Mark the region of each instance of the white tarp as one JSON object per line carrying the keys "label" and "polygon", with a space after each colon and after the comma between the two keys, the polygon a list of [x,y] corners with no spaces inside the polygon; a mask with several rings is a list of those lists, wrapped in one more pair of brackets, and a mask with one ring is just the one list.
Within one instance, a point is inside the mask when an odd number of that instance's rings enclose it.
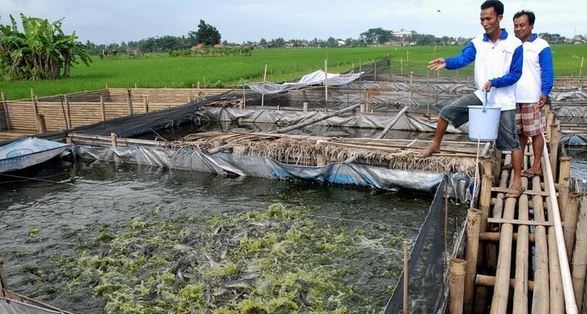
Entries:
{"label": "white tarp", "polygon": [[315,85],[321,85],[326,81],[329,86],[336,86],[348,84],[359,78],[364,72],[344,74],[328,73],[321,70],[318,70],[305,75],[297,82],[288,82],[281,84],[277,84],[270,82],[247,84],[247,86],[257,93],[264,94],[274,94],[285,91]]}
{"label": "white tarp", "polygon": [[[441,182],[444,173],[412,170],[393,169],[386,167],[349,163],[333,163],[322,166],[305,166],[283,163],[264,156],[250,155],[237,156],[231,153],[218,153],[211,155],[197,148],[187,146],[179,149],[155,148],[143,146],[113,147],[107,147],[76,145],[77,154],[85,158],[107,161],[111,161],[195,171],[209,172],[221,175],[235,174],[241,176],[250,176],[274,179],[310,181],[369,187],[385,190],[394,190],[399,187],[423,191],[432,191]],[[469,198],[468,190],[471,183],[470,178],[462,172],[449,173],[454,195],[464,201]]]}

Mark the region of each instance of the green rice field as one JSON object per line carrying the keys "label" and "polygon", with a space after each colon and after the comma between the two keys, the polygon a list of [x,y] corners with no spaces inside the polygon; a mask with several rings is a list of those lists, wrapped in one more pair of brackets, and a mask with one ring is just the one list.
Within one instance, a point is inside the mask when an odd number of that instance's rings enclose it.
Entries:
{"label": "green rice field", "polygon": [[[337,73],[347,71],[354,67],[368,67],[370,62],[391,54],[391,73],[407,75],[412,72],[416,75],[429,75],[426,65],[428,61],[436,57],[454,55],[459,53],[461,46],[415,46],[409,47],[327,48],[261,49],[254,50],[251,56],[197,57],[172,57],[165,55],[157,55],[139,58],[117,59],[101,59],[96,57],[90,66],[79,65],[74,69],[70,78],[56,80],[34,81],[0,81],[0,91],[5,93],[8,99],[30,98],[30,88],[39,96],[52,95],[80,91],[101,89],[107,87],[150,87],[154,88],[173,87],[196,87],[199,81],[201,87],[230,87],[239,86],[244,83],[262,81],[265,64],[267,67],[267,80],[274,82],[290,81],[300,77],[304,74],[323,68],[327,59],[328,72]],[[555,45],[553,49],[556,76],[586,76],[587,69],[583,70],[581,66],[582,59],[587,55],[587,45]],[[455,71],[440,71],[439,76],[459,76],[466,77],[471,75],[472,67]]]}

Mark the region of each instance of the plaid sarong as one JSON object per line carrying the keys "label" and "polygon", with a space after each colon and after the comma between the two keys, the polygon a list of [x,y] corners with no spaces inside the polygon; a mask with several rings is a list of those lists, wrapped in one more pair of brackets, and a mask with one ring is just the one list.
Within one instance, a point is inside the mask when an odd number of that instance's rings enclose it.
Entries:
{"label": "plaid sarong", "polygon": [[518,103],[516,109],[516,129],[519,134],[523,134],[527,137],[531,137],[539,135],[545,132],[546,128],[546,120],[543,108],[538,110],[538,103]]}

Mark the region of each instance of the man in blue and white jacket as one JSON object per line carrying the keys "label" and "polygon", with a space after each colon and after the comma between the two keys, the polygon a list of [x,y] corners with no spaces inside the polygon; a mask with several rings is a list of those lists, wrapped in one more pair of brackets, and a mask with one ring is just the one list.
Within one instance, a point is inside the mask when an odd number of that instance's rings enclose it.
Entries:
{"label": "man in blue and white jacket", "polygon": [[481,6],[480,21],[486,33],[475,38],[465,46],[460,55],[452,58],[438,58],[429,62],[428,68],[435,70],[445,68],[450,70],[464,67],[475,61],[474,70],[474,76],[477,89],[474,93],[463,96],[441,109],[437,123],[434,140],[431,145],[419,154],[424,158],[440,151],[440,144],[450,122],[457,128],[468,121],[468,105],[482,105],[487,92],[488,107],[501,107],[501,112],[496,147],[501,150],[510,150],[512,154],[512,165],[514,172],[513,180],[505,197],[517,197],[523,192],[521,184],[522,153],[515,123],[515,111],[516,107],[515,84],[521,76],[522,72],[523,53],[522,42],[514,36],[507,33],[505,29],[500,28],[500,23],[503,18],[504,8],[503,4],[497,0],[487,0]]}
{"label": "man in blue and white jacket", "polygon": [[532,137],[533,157],[533,162],[530,168],[522,172],[522,176],[530,178],[542,174],[541,163],[544,142],[543,135],[546,129],[546,119],[544,113],[544,106],[548,100],[548,96],[553,86],[554,78],[552,54],[549,44],[532,32],[535,21],[535,13],[523,10],[515,14],[513,18],[515,35],[523,42],[524,58],[522,75],[516,86],[517,112],[516,116],[517,128],[520,139],[521,148],[525,149],[528,138]]}

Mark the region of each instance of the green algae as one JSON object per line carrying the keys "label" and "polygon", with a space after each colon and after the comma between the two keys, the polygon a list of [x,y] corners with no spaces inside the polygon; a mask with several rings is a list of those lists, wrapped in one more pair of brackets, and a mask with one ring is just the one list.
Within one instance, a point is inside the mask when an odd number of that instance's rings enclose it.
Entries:
{"label": "green algae", "polygon": [[162,217],[163,208],[157,207],[149,217],[135,217],[124,224],[103,227],[90,243],[81,243],[76,257],[59,259],[61,276],[69,281],[68,288],[72,291],[88,290],[90,294],[104,301],[104,311],[108,313],[186,313],[201,312],[222,313],[359,312],[381,312],[401,271],[400,250],[401,236],[385,228],[368,225],[346,226],[318,219],[306,207],[286,207],[280,204],[274,204],[263,210],[232,215]]}

